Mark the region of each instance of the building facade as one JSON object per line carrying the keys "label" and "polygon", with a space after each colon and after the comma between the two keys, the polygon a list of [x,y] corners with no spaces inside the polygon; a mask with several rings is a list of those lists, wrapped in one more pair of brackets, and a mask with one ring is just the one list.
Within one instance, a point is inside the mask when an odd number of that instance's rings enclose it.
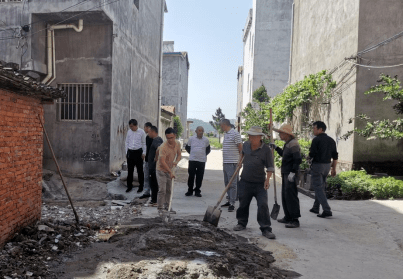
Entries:
{"label": "building facade", "polygon": [[[376,85],[381,73],[403,78],[403,71],[402,67],[385,68],[381,67],[402,63],[403,41],[401,37],[371,51],[367,52],[363,51],[403,31],[403,21],[400,14],[403,9],[403,2],[398,0],[377,1],[373,0],[343,0],[337,1],[295,0],[293,36],[291,82],[295,83],[308,75],[327,69],[333,76],[338,85],[332,94],[331,102],[314,106],[311,104],[300,110],[293,122],[296,128],[301,128],[305,118],[312,120],[323,120],[328,126],[328,134],[336,140],[338,146],[340,169],[345,170],[373,167],[372,171],[385,172],[381,166],[388,166],[388,172],[395,173],[390,175],[402,174],[403,141],[374,140],[368,141],[364,137],[353,135],[347,140],[340,139],[342,135],[356,127],[362,128],[365,124],[353,118],[364,113],[373,120],[392,119],[398,118],[392,109],[393,101],[382,101],[384,94],[378,93],[367,95],[363,94],[372,86]],[[376,66],[382,68],[370,68],[354,65],[354,63]]]}
{"label": "building facade", "polygon": [[42,196],[42,172],[43,146],[43,129],[39,119],[43,120],[43,102],[64,96],[62,91],[44,87],[33,82],[32,78],[26,77],[6,66],[0,60],[0,183],[0,248],[21,229],[39,220],[41,216]]}
{"label": "building facade", "polygon": [[170,41],[166,41],[164,44],[162,78],[163,79],[162,86],[162,93],[161,104],[167,106],[174,106],[176,116],[179,116],[183,127],[183,132],[181,136],[182,138],[186,138],[187,134],[187,115],[188,93],[189,68],[190,66],[187,52],[178,52],[174,50],[174,42]]}
{"label": "building facade", "polygon": [[[38,79],[66,91],[68,97],[44,106],[47,129],[61,168],[65,173],[80,174],[102,174],[121,169],[122,163],[126,160],[124,145],[129,120],[133,118],[137,119],[141,127],[148,121],[158,125],[160,117],[160,108],[163,28],[164,12],[167,12],[165,0],[118,2],[112,4],[94,0],[85,2],[77,0],[53,1],[40,0],[21,3],[0,3],[0,12],[4,21],[27,38],[23,40],[17,39],[2,40],[0,46],[0,59],[13,62],[21,63],[21,70],[32,75],[37,75]],[[49,150],[44,148],[44,168],[54,169]],[[27,31],[18,29],[22,25],[30,27]]]}
{"label": "building facade", "polygon": [[249,11],[243,33],[244,50],[243,53],[242,110],[252,101],[252,93],[263,84],[266,88],[269,96],[274,96],[281,92],[287,86],[289,79],[290,44],[291,40],[292,10],[293,0],[253,0],[253,8]]}

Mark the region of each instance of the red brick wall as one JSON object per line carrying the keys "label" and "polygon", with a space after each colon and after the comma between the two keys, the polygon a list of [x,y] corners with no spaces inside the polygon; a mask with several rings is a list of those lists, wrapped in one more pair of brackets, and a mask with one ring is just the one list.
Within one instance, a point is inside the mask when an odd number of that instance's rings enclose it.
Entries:
{"label": "red brick wall", "polygon": [[43,132],[39,121],[37,117],[39,113],[43,121],[43,109],[39,99],[32,98],[19,95],[6,91],[0,89],[0,247],[20,229],[40,219],[41,214],[42,170],[43,136]]}

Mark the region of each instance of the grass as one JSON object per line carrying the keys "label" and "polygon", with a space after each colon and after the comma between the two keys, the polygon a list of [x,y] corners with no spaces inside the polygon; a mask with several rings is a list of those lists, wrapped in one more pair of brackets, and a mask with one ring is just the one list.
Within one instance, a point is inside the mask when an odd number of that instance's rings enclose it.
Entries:
{"label": "grass", "polygon": [[221,144],[223,143],[219,143],[219,139],[214,137],[208,137],[211,147],[221,149],[223,145]]}

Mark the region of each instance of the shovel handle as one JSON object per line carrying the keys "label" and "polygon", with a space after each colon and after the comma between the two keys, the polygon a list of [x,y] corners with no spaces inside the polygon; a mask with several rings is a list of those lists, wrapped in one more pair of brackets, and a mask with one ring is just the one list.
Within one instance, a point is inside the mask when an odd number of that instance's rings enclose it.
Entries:
{"label": "shovel handle", "polygon": [[229,182],[223,192],[215,207],[216,208],[218,208],[226,193],[230,187],[233,181],[237,175],[239,171],[242,166],[243,158],[244,160],[244,155],[242,154],[241,158],[239,160],[237,168],[231,178]]}

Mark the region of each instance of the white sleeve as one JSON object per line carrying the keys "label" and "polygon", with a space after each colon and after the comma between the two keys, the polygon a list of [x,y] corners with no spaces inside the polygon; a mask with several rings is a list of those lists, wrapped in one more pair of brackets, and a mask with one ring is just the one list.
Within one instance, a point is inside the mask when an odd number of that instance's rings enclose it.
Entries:
{"label": "white sleeve", "polygon": [[143,155],[146,155],[147,146],[146,145],[146,135],[144,131],[143,132],[141,138],[142,149],[143,151]]}

